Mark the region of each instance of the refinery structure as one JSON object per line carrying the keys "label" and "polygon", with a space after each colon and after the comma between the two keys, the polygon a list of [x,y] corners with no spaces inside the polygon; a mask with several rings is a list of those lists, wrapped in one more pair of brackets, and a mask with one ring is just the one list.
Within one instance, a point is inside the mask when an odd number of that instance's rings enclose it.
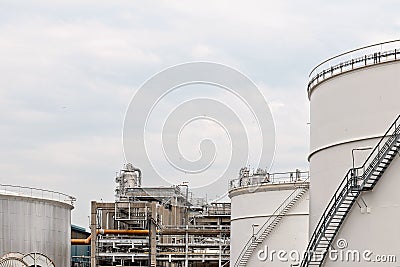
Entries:
{"label": "refinery structure", "polygon": [[[142,185],[145,174],[128,162],[116,177],[115,201],[110,202],[91,201],[90,230],[71,225],[71,213],[75,198],[64,194],[38,189],[5,185],[0,187],[0,267],[49,266],[63,267],[150,266],[192,267],[253,266],[364,266],[394,266],[400,259],[400,231],[397,225],[397,217],[400,211],[400,197],[397,193],[400,141],[400,110],[398,102],[400,80],[400,41],[390,41],[353,50],[331,58],[321,63],[311,71],[307,92],[310,102],[310,136],[309,171],[296,170],[291,172],[271,173],[264,169],[251,170],[238,165],[239,175],[228,182],[230,202],[208,202],[203,198],[197,198],[192,195],[187,184],[164,187],[146,187]],[[344,252],[345,257],[331,258],[331,250]],[[271,251],[284,251],[286,255],[274,256]],[[293,251],[300,254],[298,258],[287,255]],[[366,259],[364,251],[371,252]]]}
{"label": "refinery structure", "polygon": [[204,199],[189,198],[188,186],[184,184],[179,186],[165,187],[140,187],[141,172],[129,163],[116,179],[118,186],[116,190],[116,201],[108,203],[91,202],[91,236],[85,240],[72,240],[76,244],[89,240],[91,247],[91,266],[190,266],[196,266],[200,264],[204,266],[222,266],[228,262],[230,245],[230,203],[215,203],[207,204]]}

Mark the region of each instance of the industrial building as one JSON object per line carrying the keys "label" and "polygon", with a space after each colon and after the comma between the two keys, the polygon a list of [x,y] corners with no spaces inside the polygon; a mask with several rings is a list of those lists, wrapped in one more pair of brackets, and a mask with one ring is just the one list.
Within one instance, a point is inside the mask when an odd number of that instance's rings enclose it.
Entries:
{"label": "industrial building", "polygon": [[226,266],[229,261],[230,239],[230,203],[207,203],[201,198],[193,198],[188,190],[188,186],[184,184],[179,186],[165,187],[141,187],[142,172],[130,164],[126,164],[117,177],[116,200],[108,203],[92,201],[91,206],[91,235],[84,239],[72,239],[72,245],[90,245],[91,249],[90,258],[91,266]]}

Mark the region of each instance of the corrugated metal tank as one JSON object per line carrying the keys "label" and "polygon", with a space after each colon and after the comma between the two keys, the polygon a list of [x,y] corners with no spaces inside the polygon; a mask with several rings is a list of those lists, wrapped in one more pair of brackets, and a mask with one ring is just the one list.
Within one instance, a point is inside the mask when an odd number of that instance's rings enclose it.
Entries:
{"label": "corrugated metal tank", "polygon": [[[299,190],[299,182],[289,182],[257,184],[253,185],[246,182],[246,186],[237,186],[229,191],[229,195],[231,199],[231,245],[230,266],[234,266],[247,242],[253,237],[253,227],[255,233],[260,230],[267,221],[272,222],[276,215],[275,211],[287,200],[289,196],[294,197],[298,192],[292,194],[295,190]],[[246,262],[246,266],[289,266],[288,264],[296,262],[295,255],[288,255],[292,251],[303,252],[307,244],[308,238],[308,217],[309,213],[308,192],[308,182],[302,184],[305,188],[305,192],[290,208],[282,219],[271,232],[257,247],[251,254],[250,259]],[[285,261],[277,259],[277,254],[273,255],[274,259],[271,258],[272,250],[282,250],[288,253],[285,257],[289,260]],[[268,253],[268,259],[265,258]]]}
{"label": "corrugated metal tank", "polygon": [[[358,66],[348,65],[347,69],[337,68],[342,72],[331,75],[327,72],[328,78],[323,78],[309,88],[311,127],[310,154],[309,158],[311,182],[310,193],[310,235],[311,235],[323,211],[347,172],[352,166],[352,150],[363,147],[376,145],[379,140],[400,112],[400,64],[397,60],[397,56],[377,58],[381,53],[375,53],[370,56],[369,51],[361,49],[357,53],[361,54],[361,60]],[[346,219],[333,244],[340,239],[347,240],[347,248],[361,251],[370,250],[375,254],[388,255],[395,254],[400,261],[400,230],[398,223],[400,212],[400,180],[397,173],[400,168],[400,160],[395,158],[373,191],[363,193],[360,202],[360,208],[356,202]],[[366,262],[361,259],[360,262],[331,260],[328,256],[324,266],[365,266]],[[366,150],[362,151],[353,150],[355,167],[362,165],[370,152]],[[340,58],[334,59],[343,64],[351,62]],[[365,205],[361,201],[366,202],[368,213]]]}
{"label": "corrugated metal tank", "polygon": [[[70,266],[71,248],[71,216],[72,204],[71,199],[64,195],[58,193],[46,191],[42,191],[43,197],[39,196],[41,191],[36,189],[30,190],[26,188],[22,188],[23,193],[16,187],[0,187],[0,255],[12,252],[19,252],[24,254],[32,252],[36,252],[41,253],[53,260],[56,266],[65,267]],[[47,198],[44,196],[51,192],[51,197]],[[32,194],[33,191],[39,194]]]}

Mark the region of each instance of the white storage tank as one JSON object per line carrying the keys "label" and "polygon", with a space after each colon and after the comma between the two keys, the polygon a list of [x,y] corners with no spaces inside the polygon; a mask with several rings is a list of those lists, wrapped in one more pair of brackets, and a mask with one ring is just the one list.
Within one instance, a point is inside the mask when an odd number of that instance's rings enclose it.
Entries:
{"label": "white storage tank", "polygon": [[73,205],[74,198],[57,192],[31,188],[5,185],[0,185],[0,256],[12,252],[16,252],[24,254],[33,253],[39,253],[45,255],[54,262],[55,266],[70,266],[71,246],[71,212]]}
{"label": "white storage tank", "polygon": [[[400,67],[399,42],[387,42],[376,45],[354,50],[326,61],[312,72],[308,90],[310,102],[311,133],[309,162],[311,180],[310,195],[310,234],[311,236],[326,207],[348,170],[354,166],[361,166],[388,128],[400,113]],[[400,160],[396,157],[389,166],[378,183],[372,191],[362,192],[343,223],[333,242],[333,247],[347,253],[347,250],[358,250],[361,254],[367,250],[372,251],[371,260],[375,260],[376,255],[397,255],[397,261],[400,261],[400,230],[398,223],[400,216],[400,180],[397,174],[400,169]],[[324,266],[365,266],[366,262],[361,256],[360,261],[344,260],[326,257]]]}
{"label": "white storage tank", "polygon": [[[239,179],[230,181],[229,197],[231,198],[231,231],[230,266],[288,266],[297,262],[308,241],[308,217],[309,213],[308,192],[308,172],[293,172],[269,174],[259,169],[253,176],[247,169],[241,169]],[[278,259],[276,252],[281,250],[288,253]]]}

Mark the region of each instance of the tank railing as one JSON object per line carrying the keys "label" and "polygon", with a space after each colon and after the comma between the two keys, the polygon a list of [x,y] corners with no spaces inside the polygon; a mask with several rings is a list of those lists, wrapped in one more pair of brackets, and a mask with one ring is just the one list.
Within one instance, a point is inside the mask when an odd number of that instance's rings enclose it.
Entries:
{"label": "tank railing", "polygon": [[294,183],[303,182],[309,178],[309,171],[295,171],[293,172],[280,172],[276,173],[268,174],[264,177],[260,177],[257,175],[242,177],[235,179],[229,180],[229,190],[248,187],[258,186],[266,184],[275,184]]}
{"label": "tank railing", "polygon": [[[396,119],[385,133],[364,162],[361,167],[353,168],[349,169],[334,194],[323,213],[310,239],[301,267],[306,267],[307,261],[311,257],[316,253],[315,249],[322,237],[322,234],[332,220],[333,215],[348,193],[353,194],[359,194],[368,179],[385,154],[384,151],[390,149],[390,143],[393,144],[400,133],[400,115],[398,115]],[[356,191],[352,190],[354,189],[359,189]]]}
{"label": "tank railing", "polygon": [[258,230],[255,234],[250,237],[250,238],[244,246],[237,259],[236,260],[234,267],[238,267],[240,263],[241,259],[244,255],[253,242],[257,242],[256,241],[262,234],[270,224],[270,222],[276,219],[296,196],[297,196],[300,191],[309,186],[308,180],[310,176],[295,187],[297,188],[291,192],[291,193],[269,217],[266,221]]}
{"label": "tank railing", "polygon": [[0,184],[0,193],[3,193],[9,195],[15,194],[15,195],[31,197],[42,199],[54,200],[66,203],[73,205],[76,200],[76,198],[72,196],[62,193],[54,191],[49,190],[30,187],[12,185]]}
{"label": "tank railing", "polygon": [[312,69],[309,75],[308,91],[309,95],[312,87],[326,79],[345,72],[355,69],[384,62],[394,61],[400,59],[400,40],[394,40],[392,41],[384,42],[352,50],[330,58],[324,61]]}
{"label": "tank railing", "polygon": [[370,153],[366,160],[364,162],[362,166],[353,169],[353,176],[355,180],[353,182],[353,186],[357,186],[361,189],[363,188],[379,162],[384,158],[386,153],[392,146],[396,141],[400,133],[400,115],[399,115],[382,137],[377,144]]}

